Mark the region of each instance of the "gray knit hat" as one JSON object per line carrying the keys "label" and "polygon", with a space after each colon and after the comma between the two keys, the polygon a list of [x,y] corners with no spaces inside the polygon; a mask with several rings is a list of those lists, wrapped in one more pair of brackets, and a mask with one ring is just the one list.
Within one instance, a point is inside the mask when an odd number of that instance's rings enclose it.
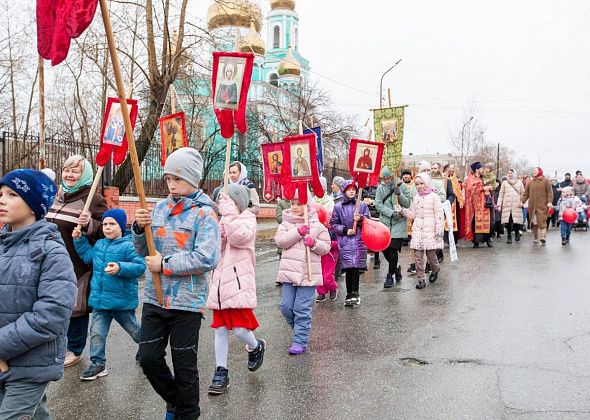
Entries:
{"label": "gray knit hat", "polygon": [[250,200],[250,190],[246,186],[238,184],[229,184],[227,187],[227,195],[232,199],[239,209],[241,213],[249,206]]}
{"label": "gray knit hat", "polygon": [[339,187],[341,187],[342,183],[344,183],[345,179],[344,178],[340,176],[337,176],[333,178],[333,183]]}
{"label": "gray knit hat", "polygon": [[167,157],[164,168],[164,173],[176,176],[183,179],[192,185],[198,188],[202,176],[203,166],[203,160],[201,155],[196,149],[188,147],[183,147],[173,152]]}

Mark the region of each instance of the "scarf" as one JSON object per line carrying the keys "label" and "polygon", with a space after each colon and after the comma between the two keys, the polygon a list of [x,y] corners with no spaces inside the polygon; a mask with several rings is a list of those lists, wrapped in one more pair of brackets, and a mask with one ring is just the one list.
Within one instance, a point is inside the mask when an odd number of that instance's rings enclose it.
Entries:
{"label": "scarf", "polygon": [[543,172],[542,168],[538,167],[537,166],[538,172],[537,178],[542,178],[543,176]]}
{"label": "scarf", "polygon": [[420,197],[424,197],[431,193],[436,192],[436,190],[431,187],[431,178],[427,173],[423,172],[421,172],[414,178],[419,178],[424,182],[425,186],[425,188],[418,192],[418,193]]}
{"label": "scarf", "polygon": [[83,188],[92,184],[94,176],[92,166],[88,160],[84,158],[83,163],[83,171],[81,176],[79,180],[74,185],[70,187],[66,186],[63,179],[61,183],[61,188],[64,193],[74,193]]}

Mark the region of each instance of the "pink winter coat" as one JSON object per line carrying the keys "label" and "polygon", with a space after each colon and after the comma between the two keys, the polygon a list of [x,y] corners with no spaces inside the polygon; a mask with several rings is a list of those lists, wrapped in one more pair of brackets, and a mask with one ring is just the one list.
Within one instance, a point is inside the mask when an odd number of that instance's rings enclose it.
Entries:
{"label": "pink winter coat", "polygon": [[231,198],[224,194],[220,194],[219,201],[219,209],[222,216],[219,223],[222,234],[221,258],[210,279],[206,306],[210,309],[220,310],[227,309],[256,308],[257,304],[255,276],[256,259],[255,254],[255,242],[257,230],[256,216],[250,211],[246,210],[240,213]]}
{"label": "pink winter coat", "polygon": [[323,280],[321,262],[321,256],[330,252],[331,246],[331,241],[327,228],[319,222],[317,212],[313,209],[308,207],[309,211],[309,224],[311,231],[310,236],[316,240],[315,246],[311,248],[311,257],[312,275],[311,282],[308,277],[308,273],[306,254],[304,242],[297,229],[300,226],[304,225],[304,216],[296,216],[292,214],[292,209],[288,209],[283,212],[283,221],[280,225],[275,236],[275,241],[279,247],[283,249],[282,256],[280,262],[277,280],[283,283],[291,283],[296,286],[318,286],[323,284]]}
{"label": "pink winter coat", "polygon": [[401,208],[401,212],[406,218],[414,220],[412,226],[412,238],[410,244],[410,248],[417,250],[427,250],[444,249],[444,243],[443,237],[444,231],[444,211],[439,197],[436,193],[432,192],[423,197],[418,194],[415,196],[410,208],[411,209]]}

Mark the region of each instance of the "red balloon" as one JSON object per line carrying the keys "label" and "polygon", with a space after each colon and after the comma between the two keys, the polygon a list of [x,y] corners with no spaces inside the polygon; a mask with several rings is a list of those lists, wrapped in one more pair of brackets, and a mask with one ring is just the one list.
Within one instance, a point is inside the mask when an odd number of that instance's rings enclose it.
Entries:
{"label": "red balloon", "polygon": [[587,208],[587,212],[586,214],[588,219],[590,219],[590,207]]}
{"label": "red balloon", "polygon": [[577,215],[576,211],[572,208],[567,208],[563,213],[562,217],[564,222],[569,223],[574,223],[577,219]]}
{"label": "red balloon", "polygon": [[383,223],[371,219],[365,218],[362,222],[362,226],[361,237],[366,246],[371,250],[377,252],[385,250],[391,244],[391,238],[389,229]]}
{"label": "red balloon", "polygon": [[552,216],[554,213],[554,208],[552,207],[550,207],[548,211],[549,216]]}

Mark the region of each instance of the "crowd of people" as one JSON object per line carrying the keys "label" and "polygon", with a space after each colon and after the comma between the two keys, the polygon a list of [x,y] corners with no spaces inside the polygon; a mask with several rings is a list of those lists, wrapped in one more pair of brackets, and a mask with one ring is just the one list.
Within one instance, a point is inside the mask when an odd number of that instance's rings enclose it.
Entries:
{"label": "crowd of people", "polygon": [[[230,166],[229,181],[209,196],[199,189],[203,168],[202,156],[194,149],[184,147],[171,153],[163,167],[169,196],[149,209],[138,209],[129,230],[125,211],[109,208],[101,194],[90,195],[93,175],[92,166],[83,156],[72,156],[63,164],[59,189],[47,173],[28,169],[13,170],[0,179],[0,285],[0,419],[29,418],[49,419],[45,393],[49,382],[61,379],[64,368],[78,364],[89,341],[90,364],[79,377],[84,382],[107,376],[106,342],[113,319],[120,324],[139,348],[135,357],[149,382],[166,405],[166,420],[199,418],[198,337],[204,313],[211,310],[216,363],[208,394],[221,395],[229,388],[229,331],[245,344],[246,369],[253,372],[263,366],[266,341],[254,334],[259,324],[254,312],[257,305],[255,243],[260,205],[255,185],[248,180],[246,168],[237,161]],[[413,261],[406,273],[415,274],[417,290],[438,280],[446,246],[456,259],[456,241],[463,239],[492,248],[494,238],[506,233],[508,245],[521,240],[521,233],[531,229],[534,243],[546,244],[548,225],[559,226],[564,246],[569,242],[573,225],[587,223],[586,212],[590,191],[587,181],[579,170],[573,181],[568,173],[562,183],[545,177],[541,168],[535,168],[529,177],[510,170],[500,180],[492,166],[474,162],[466,179],[459,180],[453,164],[421,162],[417,171],[402,170],[397,174],[385,166],[378,186],[361,191],[353,180],[335,176],[330,186],[324,177],[319,180],[325,192],[304,205],[297,194],[290,200],[279,199],[276,211],[278,226],[275,238],[280,258],[276,282],[281,288],[279,308],[292,334],[286,353],[295,356],[308,352],[314,302],[338,301],[338,277],[345,275],[345,307],[353,308],[361,304],[360,277],[368,268],[368,249],[361,234],[369,219],[379,219],[389,230],[389,245],[382,252],[388,265],[382,287],[390,288],[403,279],[403,269],[398,259],[404,245],[410,245]],[[135,314],[139,304],[138,279],[145,274],[140,322]],[[149,254],[146,229],[151,229],[157,252]],[[168,347],[172,357],[172,371],[164,357]],[[565,216],[570,208],[577,213],[575,222]],[[374,268],[380,268],[379,252],[374,253]]]}

